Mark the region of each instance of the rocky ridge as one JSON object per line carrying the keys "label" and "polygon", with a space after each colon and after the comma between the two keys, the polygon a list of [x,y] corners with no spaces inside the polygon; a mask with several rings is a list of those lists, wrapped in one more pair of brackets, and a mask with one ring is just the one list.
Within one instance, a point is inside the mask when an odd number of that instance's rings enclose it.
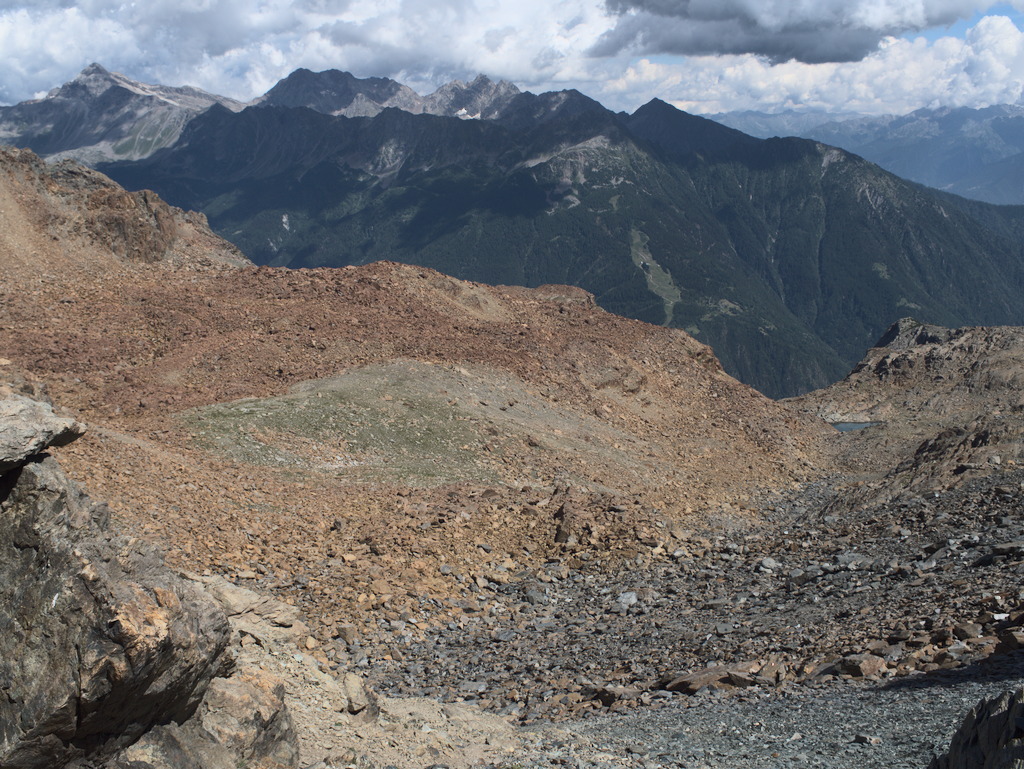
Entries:
{"label": "rocky ridge", "polygon": [[864,474],[865,485],[847,498],[846,504],[904,496],[914,496],[948,488],[987,474],[1001,465],[1013,466],[1021,460],[1024,431],[1024,333],[1018,327],[973,327],[949,329],[905,319],[894,324],[845,379],[829,387],[790,401],[796,406],[831,422],[873,425],[848,436],[845,464]]}
{"label": "rocky ridge", "polygon": [[10,303],[18,291],[32,294],[77,281],[82,272],[93,280],[107,280],[139,266],[160,262],[170,266],[187,265],[192,269],[245,265],[249,261],[210,231],[204,215],[173,208],[148,191],[128,193],[101,174],[70,161],[48,165],[30,151],[0,147],[0,209],[5,224],[0,239],[6,289],[1,300]]}
{"label": "rocky ridge", "polygon": [[214,105],[236,112],[253,105],[311,108],[325,114],[353,117],[378,115],[383,109],[394,108],[413,113],[468,118],[496,118],[520,90],[507,81],[494,82],[482,74],[470,82],[453,81],[423,97],[408,87],[387,78],[357,78],[347,72],[332,70],[315,73],[300,68],[248,104],[190,86],[178,87],[141,83],[93,62],[69,82],[51,90],[45,97],[0,107],[0,143],[33,150],[51,161],[69,159],[90,165],[119,160],[139,160],[174,144],[192,119]]}
{"label": "rocky ridge", "polygon": [[483,74],[468,83],[457,80],[449,82],[427,96],[421,96],[409,87],[388,78],[358,78],[347,72],[328,70],[314,73],[306,69],[298,69],[279,82],[264,95],[252,102],[259,106],[304,107],[333,116],[358,117],[371,117],[390,107],[415,114],[426,114],[473,119],[495,119],[520,91],[509,81],[494,82]]}

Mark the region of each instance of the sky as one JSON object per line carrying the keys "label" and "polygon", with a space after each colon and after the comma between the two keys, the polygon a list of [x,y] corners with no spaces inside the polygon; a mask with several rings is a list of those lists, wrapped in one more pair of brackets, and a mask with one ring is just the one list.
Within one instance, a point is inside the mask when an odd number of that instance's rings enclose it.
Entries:
{"label": "sky", "polygon": [[776,112],[788,109],[900,115],[922,107],[987,105],[1022,101],[1024,85],[1024,0],[998,4],[984,0],[514,0],[30,0],[0,0],[0,103],[9,104],[43,95],[94,62],[143,82],[194,86],[245,101],[261,94],[296,68],[347,70],[360,77],[392,77],[425,94],[453,79],[470,80],[480,72],[535,92],[575,88],[616,110],[632,111],[655,96],[699,114],[748,109]]}

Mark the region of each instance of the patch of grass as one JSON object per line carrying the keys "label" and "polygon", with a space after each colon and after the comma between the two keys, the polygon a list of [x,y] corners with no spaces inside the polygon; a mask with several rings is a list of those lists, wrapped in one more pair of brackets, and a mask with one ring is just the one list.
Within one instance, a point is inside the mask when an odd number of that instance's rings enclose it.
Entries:
{"label": "patch of grass", "polygon": [[442,391],[426,386],[422,372],[412,368],[396,365],[364,368],[334,379],[310,383],[298,391],[280,397],[242,400],[193,410],[181,416],[200,446],[239,461],[257,465],[329,473],[357,482],[392,481],[420,485],[431,485],[469,479],[494,480],[495,474],[488,462],[481,459],[481,433],[473,419],[458,409]]}

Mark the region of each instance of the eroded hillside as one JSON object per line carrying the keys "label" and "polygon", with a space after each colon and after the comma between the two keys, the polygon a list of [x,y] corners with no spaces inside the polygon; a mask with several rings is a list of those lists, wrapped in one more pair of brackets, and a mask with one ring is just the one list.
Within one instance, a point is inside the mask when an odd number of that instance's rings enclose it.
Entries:
{"label": "eroded hillside", "polygon": [[[23,212],[52,211],[46,237],[9,227],[2,253],[5,287],[2,340],[5,358],[48,383],[55,399],[78,413],[95,428],[65,459],[72,471],[88,477],[95,494],[111,499],[127,525],[162,540],[178,564],[250,579],[300,598],[322,622],[321,641],[329,640],[335,624],[376,611],[421,612],[441,621],[463,609],[431,599],[465,600],[469,587],[440,573],[440,565],[516,573],[545,558],[611,554],[620,561],[664,545],[672,520],[723,515],[757,519],[759,492],[802,482],[827,470],[831,431],[815,418],[800,416],[725,375],[711,351],[684,333],[610,315],[582,290],[564,287],[496,288],[458,281],[425,269],[386,263],[339,270],[298,270],[243,267],[229,245],[218,246],[199,222],[144,195],[119,194],[100,176],[63,165],[49,170],[23,154],[11,154],[3,178],[4,195]],[[141,255],[122,251],[93,232],[90,222],[107,217],[132,233],[132,244],[156,244]],[[85,254],[97,267],[86,272],[71,266]],[[62,185],[60,173],[80,181]]]}
{"label": "eroded hillside", "polygon": [[[822,686],[869,688],[889,679],[950,672],[969,676],[1024,644],[1024,612],[1017,583],[1024,552],[1021,509],[1019,329],[948,329],[899,323],[845,382],[790,404],[772,402],[724,374],[712,352],[684,333],[610,315],[577,287],[493,288],[390,262],[331,271],[255,268],[210,233],[202,219],[169,207],[149,193],[125,194],[101,175],[16,152],[0,155],[0,205],[6,224],[0,243],[0,377],[17,392],[53,398],[90,423],[85,437],[60,451],[61,463],[111,505],[117,532],[156,541],[223,604],[241,640],[241,658],[282,676],[305,766],[373,765],[421,766],[429,759],[460,767],[504,753],[519,767],[524,747],[507,723],[476,709],[524,720],[576,718],[641,706],[676,718],[730,691],[743,690],[740,702],[805,697]],[[548,731],[548,743],[529,737],[538,767],[561,755],[564,733]],[[818,417],[881,423],[841,436]],[[401,699],[376,702],[351,671]],[[696,760],[688,744],[665,749],[671,763]],[[651,764],[632,746],[619,752],[622,765]],[[469,709],[436,702],[471,700]]]}

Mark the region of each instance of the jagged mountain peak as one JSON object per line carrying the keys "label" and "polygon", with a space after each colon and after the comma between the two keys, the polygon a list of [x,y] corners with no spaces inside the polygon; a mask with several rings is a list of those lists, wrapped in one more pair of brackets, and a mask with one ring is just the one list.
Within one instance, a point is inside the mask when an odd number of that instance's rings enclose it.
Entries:
{"label": "jagged mountain peak", "polygon": [[494,81],[482,73],[468,83],[458,80],[454,80],[442,86],[425,99],[424,110],[433,114],[446,115],[468,118],[477,118],[492,119],[500,115],[512,100],[522,92],[511,82],[504,80]]}
{"label": "jagged mountain peak", "polygon": [[662,99],[655,97],[637,109],[633,114],[645,112],[683,112]]}
{"label": "jagged mountain peak", "polygon": [[232,99],[208,93],[192,86],[176,87],[146,84],[109,70],[97,63],[92,63],[70,81],[51,91],[45,98],[0,108],[0,142],[32,150],[51,159],[71,158],[88,163],[145,157],[177,140],[183,127],[190,119],[215,103],[237,112],[245,106]]}
{"label": "jagged mountain peak", "polygon": [[79,73],[74,80],[82,80],[90,78],[102,78],[113,79],[113,73],[97,62],[92,62]]}
{"label": "jagged mountain peak", "polygon": [[[80,93],[84,89],[90,96],[97,96],[118,83],[118,79],[108,70],[98,63],[93,62],[82,70],[76,77],[64,84],[49,91],[45,98],[49,99],[72,96]],[[122,76],[122,79],[128,80]]]}
{"label": "jagged mountain peak", "polygon": [[392,79],[379,77],[359,78],[349,72],[333,69],[315,72],[301,67],[281,80],[263,96],[255,100],[254,104],[261,106],[294,107],[306,107],[325,114],[350,117],[372,116],[389,107],[394,107],[415,113],[422,112],[422,98],[410,88]]}
{"label": "jagged mountain peak", "polygon": [[496,81],[485,74],[481,73],[468,82],[457,79],[447,82],[426,98],[430,98],[438,94],[447,92],[497,90],[510,91],[517,94],[521,90],[509,81],[503,79]]}
{"label": "jagged mountain peak", "polygon": [[409,87],[389,78],[374,77],[360,78],[348,72],[332,69],[316,73],[300,67],[283,79],[254,103],[261,106],[307,107],[329,115],[350,117],[373,116],[388,108],[395,108],[415,114],[425,113],[444,116],[494,118],[521,92],[513,83],[504,80],[495,81],[482,73],[469,82],[454,80],[442,86],[427,97],[421,96]]}
{"label": "jagged mountain peak", "polygon": [[82,70],[75,78],[61,86],[50,91],[45,99],[93,99],[101,96],[111,88],[118,87],[138,96],[148,97],[186,109],[201,110],[213,103],[219,103],[235,110],[241,109],[242,104],[232,99],[209,93],[193,86],[184,86],[178,87],[144,83],[128,77],[121,73],[113,72],[94,62]]}

